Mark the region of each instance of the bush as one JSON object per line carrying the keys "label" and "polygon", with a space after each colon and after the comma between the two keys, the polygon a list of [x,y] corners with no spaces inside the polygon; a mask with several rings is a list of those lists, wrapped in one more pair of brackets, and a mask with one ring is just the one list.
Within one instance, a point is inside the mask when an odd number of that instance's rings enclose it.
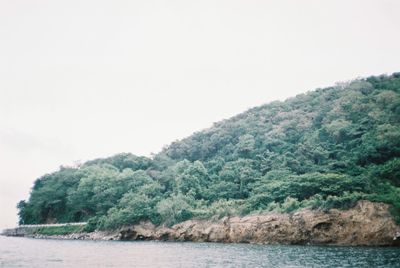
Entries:
{"label": "bush", "polygon": [[86,225],[85,225],[83,230],[86,232],[91,232],[95,231],[98,227],[99,221],[99,217],[93,217],[89,219]]}
{"label": "bush", "polygon": [[296,199],[289,196],[289,198],[288,196],[282,204],[281,203],[280,210],[281,212],[285,212],[289,213],[299,209],[301,207],[301,203]]}
{"label": "bush", "polygon": [[148,220],[157,219],[156,211],[154,207],[156,201],[155,199],[151,199],[146,195],[129,192],[123,196],[119,203],[117,207],[111,208],[107,213],[107,217],[104,217],[101,221],[101,228],[106,229],[114,229],[124,225],[128,225],[137,223],[142,220]]}
{"label": "bush", "polygon": [[389,204],[391,204],[390,212],[391,212],[396,222],[400,224],[400,187],[393,186],[393,185],[387,182],[383,182],[376,185],[377,192],[366,195],[366,199],[367,199],[374,202],[383,202]]}
{"label": "bush", "polygon": [[192,210],[193,209],[190,203],[190,198],[181,194],[173,195],[168,198],[161,201],[157,205],[157,211],[159,214],[161,219],[166,225],[170,226],[177,223],[190,219],[193,215]]}
{"label": "bush", "polygon": [[193,216],[195,216],[200,218],[211,219],[220,219],[227,216],[231,216],[240,215],[242,214],[244,201],[242,200],[224,200],[222,199],[212,203],[211,205],[207,206],[202,210],[202,214],[198,213]]}
{"label": "bush", "polygon": [[65,235],[75,233],[79,233],[84,231],[84,226],[82,225],[67,225],[65,226],[56,226],[42,227],[38,228],[35,232],[36,234],[47,235],[51,236],[52,235]]}
{"label": "bush", "polygon": [[355,206],[358,200],[362,199],[365,196],[361,193],[352,193],[344,192],[343,195],[337,196],[328,196],[321,206],[322,209],[327,210],[334,208],[347,209]]}

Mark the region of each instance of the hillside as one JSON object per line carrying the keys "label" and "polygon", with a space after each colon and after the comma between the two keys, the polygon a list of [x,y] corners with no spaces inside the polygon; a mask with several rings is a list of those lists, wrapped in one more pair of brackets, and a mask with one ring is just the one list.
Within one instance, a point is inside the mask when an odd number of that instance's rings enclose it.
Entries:
{"label": "hillside", "polygon": [[282,102],[278,101],[254,108],[227,120],[216,123],[212,127],[169,145],[151,159],[126,153],[87,162],[76,168],[63,167],[59,171],[45,175],[35,181],[29,200],[18,203],[20,223],[30,224],[37,223],[89,221],[88,229],[111,229],[145,220],[149,220],[156,224],[171,225],[191,218],[214,219],[229,215],[245,215],[270,211],[283,212],[292,212],[302,208],[325,210],[333,208],[345,209],[353,206],[361,199],[390,204],[392,214],[400,221],[400,72],[389,76],[374,76],[299,95]]}

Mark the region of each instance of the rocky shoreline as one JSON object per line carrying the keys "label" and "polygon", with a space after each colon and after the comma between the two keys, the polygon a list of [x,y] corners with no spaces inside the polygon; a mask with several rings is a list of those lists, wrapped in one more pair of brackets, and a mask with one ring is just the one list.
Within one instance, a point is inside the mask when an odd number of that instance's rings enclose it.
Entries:
{"label": "rocky shoreline", "polygon": [[97,240],[142,240],[212,242],[235,243],[280,244],[315,245],[371,246],[400,246],[400,226],[396,224],[388,210],[389,206],[382,203],[374,203],[367,201],[359,201],[354,208],[347,210],[332,209],[326,212],[305,209],[289,214],[270,213],[261,215],[251,215],[243,217],[226,217],[216,221],[204,220],[189,220],[170,227],[162,226],[156,226],[149,222],[142,222],[136,225],[128,226],[112,231],[97,231],[89,233],[77,233],[66,235],[59,235],[49,236],[37,234],[27,234],[26,237],[60,239]]}

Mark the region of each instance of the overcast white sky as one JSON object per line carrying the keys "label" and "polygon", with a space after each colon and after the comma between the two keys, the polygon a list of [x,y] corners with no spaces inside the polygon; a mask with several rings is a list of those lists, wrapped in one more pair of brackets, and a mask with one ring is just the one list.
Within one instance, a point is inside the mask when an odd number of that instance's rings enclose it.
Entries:
{"label": "overcast white sky", "polygon": [[400,1],[378,0],[287,1],[183,0],[110,1],[90,0],[49,1],[34,0],[0,0],[0,229],[13,226],[17,223],[16,206],[17,201],[27,198],[34,180],[45,173],[54,171],[62,164],[67,165],[76,161],[108,156],[121,152],[130,152],[140,155],[148,155],[158,152],[163,146],[254,106],[357,77],[400,71]]}

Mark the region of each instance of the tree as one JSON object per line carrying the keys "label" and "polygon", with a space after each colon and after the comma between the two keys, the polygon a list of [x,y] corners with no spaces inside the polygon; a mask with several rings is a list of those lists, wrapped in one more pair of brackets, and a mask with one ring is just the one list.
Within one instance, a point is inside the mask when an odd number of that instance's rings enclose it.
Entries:
{"label": "tree", "polygon": [[200,199],[203,195],[204,188],[205,188],[208,181],[208,174],[206,169],[203,164],[199,161],[195,161],[194,163],[190,163],[189,161],[185,160],[178,163],[176,168],[177,172],[176,183],[176,189],[178,193],[185,195],[189,195],[195,198]]}
{"label": "tree", "polygon": [[170,226],[176,223],[189,219],[192,215],[190,202],[191,202],[190,198],[182,194],[176,194],[178,195],[173,194],[168,198],[161,201],[157,204],[157,211],[160,215],[162,220],[165,224]]}
{"label": "tree", "polygon": [[[392,207],[395,215],[400,215],[399,187],[400,129],[400,74],[378,76],[355,80],[327,88],[323,88],[282,101],[277,101],[254,108],[231,118],[214,124],[211,128],[197,132],[182,140],[174,142],[150,158],[125,153],[93,160],[71,168],[62,167],[59,171],[44,175],[34,182],[30,198],[18,204],[20,223],[35,223],[81,221],[91,219],[91,226],[106,224],[109,228],[148,219],[158,224],[161,219],[169,224],[193,217],[211,217],[236,213],[248,213],[261,210],[291,211],[303,207],[327,209],[332,207],[347,208],[361,198],[389,203]],[[169,219],[168,213],[173,213],[173,218]]]}
{"label": "tree", "polygon": [[242,136],[240,136],[239,141],[236,147],[237,147],[237,150],[240,156],[245,157],[246,157],[250,156],[251,152],[253,152],[255,144],[255,140],[253,136],[250,134],[246,134]]}

